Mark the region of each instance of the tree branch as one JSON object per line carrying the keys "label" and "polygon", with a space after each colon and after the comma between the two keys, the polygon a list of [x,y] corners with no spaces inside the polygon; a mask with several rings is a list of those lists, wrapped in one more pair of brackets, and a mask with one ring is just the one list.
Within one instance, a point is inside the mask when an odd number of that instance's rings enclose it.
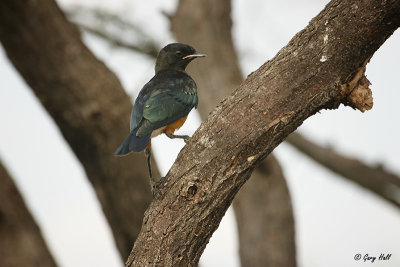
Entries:
{"label": "tree branch", "polygon": [[295,231],[292,207],[286,182],[279,164],[275,157],[271,154],[256,168],[251,177],[240,190],[234,200],[233,204],[237,221],[240,241],[240,245],[239,249],[241,262],[241,267],[262,266],[275,267],[296,266]]}
{"label": "tree branch", "polygon": [[358,160],[340,155],[330,148],[320,146],[308,140],[299,134],[294,132],[293,134],[289,135],[286,141],[303,153],[322,165],[336,173],[340,174],[342,177],[354,182],[378,195],[396,206],[400,208],[400,204],[397,195],[400,188],[400,177],[386,171],[381,167],[371,167]]}
{"label": "tree branch", "polygon": [[[235,199],[233,207],[235,211],[238,228],[240,253],[242,266],[270,266],[289,267],[296,266],[294,226],[291,202],[285,179],[280,171],[279,163],[272,155],[261,163],[259,167],[253,172],[248,190],[241,191]],[[195,0],[180,0],[176,13],[171,18],[171,28],[178,40],[184,43],[195,44],[197,49],[207,53],[207,59],[192,65],[190,70],[199,88],[200,105],[199,110],[201,117],[205,119],[210,111],[225,97],[229,95],[233,89],[238,87],[243,80],[231,34],[232,23],[231,18],[231,0],[220,1],[208,0],[199,1]],[[252,188],[257,188],[264,193],[254,197]],[[247,215],[253,212],[257,214],[257,219]],[[257,238],[255,238],[251,229],[257,229]],[[192,34],[194,28],[197,34]],[[272,213],[274,219],[270,221]]]}
{"label": "tree branch", "polygon": [[126,136],[129,130],[129,118],[132,105],[116,76],[84,46],[76,29],[65,17],[53,0],[32,1],[24,0],[5,0],[0,2],[0,39],[9,58],[58,125],[63,135],[85,168],[86,173],[94,188],[113,233],[121,256],[126,259],[140,229],[144,212],[151,199],[145,156],[139,154],[133,154],[124,158],[118,158],[113,155],[114,150]]}
{"label": "tree branch", "polygon": [[27,208],[13,181],[0,161],[0,250],[0,266],[21,266],[44,267],[55,267],[57,265],[48,248],[34,219]]}
{"label": "tree branch", "polygon": [[[238,190],[245,183],[253,169],[287,136],[293,131],[307,118],[323,108],[337,108],[359,83],[367,61],[400,24],[400,0],[395,0],[382,2],[364,1],[337,0],[329,3],[323,11],[302,31],[295,36],[272,60],[267,62],[251,75],[227,98],[212,112],[206,121],[202,124],[182,151],[163,182],[156,197],[145,214],[143,226],[126,265],[133,266],[159,265],[164,266],[195,266],[206,245]],[[325,42],[327,34],[330,41]]]}
{"label": "tree branch", "polygon": [[161,47],[156,41],[140,28],[116,15],[104,10],[87,8],[80,6],[76,6],[67,10],[67,14],[71,19],[79,28],[105,40],[118,47],[128,49],[134,52],[142,53],[151,57],[156,58]]}

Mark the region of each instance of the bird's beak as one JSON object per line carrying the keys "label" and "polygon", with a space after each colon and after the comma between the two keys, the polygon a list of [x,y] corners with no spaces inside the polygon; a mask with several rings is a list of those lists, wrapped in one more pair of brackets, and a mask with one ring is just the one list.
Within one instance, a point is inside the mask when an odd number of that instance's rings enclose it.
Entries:
{"label": "bird's beak", "polygon": [[199,52],[196,52],[196,53],[189,55],[183,57],[182,59],[187,59],[200,57],[204,57],[207,55]]}

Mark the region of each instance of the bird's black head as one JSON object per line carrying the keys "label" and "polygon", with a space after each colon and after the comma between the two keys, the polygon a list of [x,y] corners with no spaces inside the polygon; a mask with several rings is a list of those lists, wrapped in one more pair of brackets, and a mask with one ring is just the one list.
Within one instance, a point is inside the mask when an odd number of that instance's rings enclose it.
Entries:
{"label": "bird's black head", "polygon": [[166,46],[162,49],[161,49],[159,53],[156,61],[156,65],[155,69],[156,73],[163,70],[180,70],[184,71],[188,64],[194,59],[198,57],[203,57],[206,55],[201,53],[196,52],[196,50],[190,46],[185,44],[179,43],[171,43]]}

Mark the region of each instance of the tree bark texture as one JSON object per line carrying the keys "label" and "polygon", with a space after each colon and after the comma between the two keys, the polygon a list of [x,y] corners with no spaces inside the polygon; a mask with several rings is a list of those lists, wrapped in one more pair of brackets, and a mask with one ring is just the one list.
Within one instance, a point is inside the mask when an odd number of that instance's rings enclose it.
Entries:
{"label": "tree bark texture", "polygon": [[272,60],[265,63],[256,71],[248,76],[244,82],[210,114],[206,121],[202,124],[182,151],[166,177],[160,185],[159,191],[145,214],[142,228],[126,265],[131,266],[196,266],[208,240],[217,227],[235,195],[248,178],[253,169],[281,142],[307,118],[323,108],[337,108],[341,102],[351,101],[348,97],[363,79],[366,63],[374,53],[394,31],[400,25],[400,0],[379,2],[375,1],[363,1],[333,0],[320,12],[305,29],[298,33]]}
{"label": "tree bark texture", "polygon": [[55,267],[57,265],[50,252],[33,217],[32,217],[12,179],[0,162],[0,266],[9,267],[27,266],[38,267]]}
{"label": "tree bark texture", "polygon": [[118,248],[123,258],[127,258],[141,226],[144,212],[151,200],[145,156],[136,153],[123,158],[114,157],[113,152],[129,133],[129,119],[132,106],[117,77],[85,47],[76,28],[67,21],[64,15],[53,0],[5,0],[0,2],[0,39],[9,58],[58,125],[62,133],[83,165],[90,181],[93,185],[112,230]]}
{"label": "tree bark texture", "polygon": [[371,191],[377,195],[383,198],[395,206],[400,207],[398,197],[400,186],[400,177],[386,171],[381,167],[372,167],[367,165],[356,159],[346,157],[337,153],[331,148],[320,146],[310,141],[297,133],[292,133],[286,140],[297,149],[330,170],[340,175],[349,180],[354,182]]}
{"label": "tree bark texture", "polygon": [[[290,197],[286,182],[280,169],[279,162],[270,154],[258,167],[253,173],[246,190],[242,189],[235,199],[233,207],[235,211],[238,228],[241,263],[243,267],[249,266],[290,267],[296,266],[294,223],[293,214]],[[199,110],[202,120],[206,119],[208,113],[221,101],[222,97],[228,96],[243,80],[231,34],[232,23],[231,18],[231,0],[218,1],[206,0],[201,1],[193,0],[180,0],[176,13],[171,18],[171,28],[178,41],[195,45],[198,50],[206,53],[208,57],[199,64],[194,64],[191,72],[198,85],[200,100]],[[252,194],[258,188],[260,192],[256,197]]]}

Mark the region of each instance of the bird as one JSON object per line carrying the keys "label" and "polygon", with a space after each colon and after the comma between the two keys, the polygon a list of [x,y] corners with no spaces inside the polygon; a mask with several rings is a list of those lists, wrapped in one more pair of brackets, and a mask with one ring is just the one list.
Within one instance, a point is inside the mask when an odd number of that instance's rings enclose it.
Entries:
{"label": "bird", "polygon": [[180,43],[171,43],[162,48],[157,57],[155,67],[155,75],[143,87],[135,100],[130,119],[130,132],[128,136],[120,146],[116,150],[114,154],[118,156],[123,156],[133,152],[140,152],[144,150],[147,162],[152,192],[154,197],[156,182],[152,175],[151,160],[151,138],[152,138],[164,133],[168,138],[181,138],[186,142],[190,137],[186,135],[176,135],[173,133],[184,124],[190,111],[198,106],[197,85],[191,76],[186,72],[186,68],[191,61],[198,58],[207,56],[197,51],[189,45]]}

